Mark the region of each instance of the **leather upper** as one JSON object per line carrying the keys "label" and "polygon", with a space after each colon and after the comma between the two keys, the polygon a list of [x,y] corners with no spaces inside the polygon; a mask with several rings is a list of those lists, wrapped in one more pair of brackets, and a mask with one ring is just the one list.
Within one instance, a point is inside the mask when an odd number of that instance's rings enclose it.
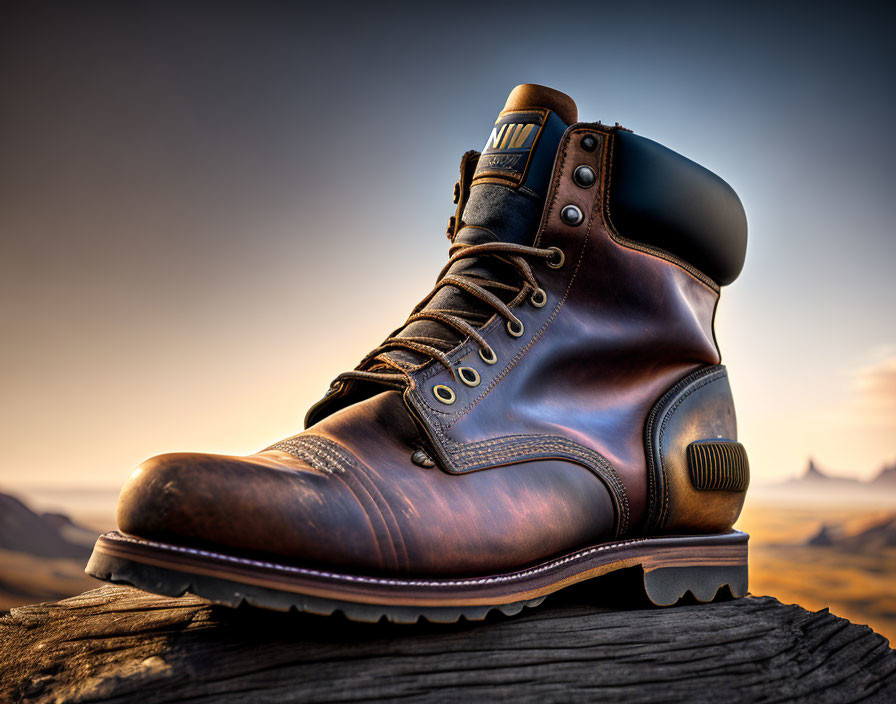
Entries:
{"label": "leather upper", "polygon": [[[150,460],[135,472],[123,491],[117,518],[122,531],[142,537],[273,555],[295,562],[401,574],[459,574],[508,570],[607,539],[639,533],[648,518],[649,499],[644,427],[653,405],[681,378],[720,361],[712,325],[719,289],[710,278],[670,252],[619,236],[608,216],[608,187],[613,175],[612,146],[621,133],[601,125],[578,124],[568,128],[561,141],[535,246],[561,249],[565,263],[556,269],[543,260],[532,266],[548,303],[538,308],[525,297],[510,303],[525,330],[520,337],[509,335],[504,319],[497,314],[479,330],[498,356],[495,364],[485,364],[475,343],[467,339],[447,354],[454,366],[473,366],[482,380],[475,386],[464,385],[436,362],[395,365],[405,380],[388,386],[357,380],[337,386],[308,416],[315,422],[304,432],[248,459],[207,455],[164,455]],[[583,164],[595,170],[597,183],[587,189],[575,184],[572,171]],[[457,396],[453,405],[438,402],[433,387],[448,384]],[[572,204],[584,214],[580,225],[568,224],[559,213]],[[418,450],[433,458],[435,466],[427,468],[411,459]],[[594,150],[582,147],[585,136],[597,141]]]}
{"label": "leather upper", "polygon": [[507,569],[562,552],[571,545],[585,545],[600,541],[612,531],[613,507],[606,489],[589,471],[577,465],[549,460],[508,466],[460,477],[412,463],[411,456],[421,441],[398,392],[388,390],[334,414],[309,431],[315,436],[330,439],[347,451],[349,465],[338,468],[295,458],[283,451],[269,450],[247,458],[194,454],[171,454],[152,458],[137,469],[123,489],[118,508],[118,524],[123,532],[149,539],[264,555],[301,564],[400,574],[472,574]]}
{"label": "leather upper", "polygon": [[[561,144],[554,171],[555,177],[535,246],[557,247],[564,252],[565,265],[557,270],[543,263],[535,274],[548,296],[548,305],[539,309],[523,301],[513,310],[525,324],[525,334],[518,339],[508,335],[502,318],[494,319],[481,330],[500,358],[496,365],[483,364],[473,343],[462,345],[449,357],[459,365],[475,366],[483,381],[475,389],[454,383],[459,400],[449,407],[439,403],[432,392],[434,385],[450,383],[448,371],[434,364],[412,371],[406,398],[448,472],[467,472],[495,464],[545,458],[564,459],[586,465],[608,485],[617,507],[617,532],[622,535],[640,526],[646,510],[646,467],[642,433],[650,406],[675,382],[695,369],[720,362],[711,325],[718,296],[717,288],[675,263],[623,244],[612,236],[605,221],[605,186],[609,171],[609,144],[616,132],[592,124],[571,127]],[[571,172],[584,163],[602,177],[589,189],[575,185]],[[563,222],[559,211],[570,203],[579,207],[586,217],[577,227]],[[597,138],[599,147],[589,153],[580,142],[587,135]]]}

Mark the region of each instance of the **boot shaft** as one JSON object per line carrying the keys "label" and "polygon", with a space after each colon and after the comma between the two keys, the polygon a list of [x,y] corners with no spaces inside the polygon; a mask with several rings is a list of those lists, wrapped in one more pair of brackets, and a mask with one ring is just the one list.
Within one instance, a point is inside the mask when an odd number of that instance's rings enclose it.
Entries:
{"label": "boot shaft", "polygon": [[[507,301],[516,322],[495,314],[477,329],[482,340],[468,338],[447,351],[443,365],[425,361],[401,350],[366,360],[358,370],[389,368],[390,385],[402,390],[404,401],[440,467],[449,473],[462,474],[511,463],[560,458],[587,466],[610,487],[616,507],[618,536],[642,530],[727,530],[739,514],[745,488],[732,479],[723,486],[697,485],[707,470],[690,446],[694,442],[717,441],[737,445],[734,407],[712,326],[721,285],[735,279],[744,262],[747,223],[734,190],[714,174],[666,148],[617,127],[577,122],[558,135],[558,109],[568,111],[554,92],[523,91],[530,104],[514,102],[500,116],[482,155],[467,154],[462,164],[457,213],[448,232],[457,247],[502,239],[556,252],[554,257],[532,266],[539,291]],[[308,425],[382,390],[384,386],[358,378],[339,383],[308,415]],[[463,291],[446,286],[416,310],[456,308],[463,304]],[[696,373],[702,393],[677,387]],[[424,329],[418,320],[401,332],[417,340]],[[738,472],[733,461],[714,468],[721,477]],[[651,437],[650,418],[663,418],[663,433]],[[551,169],[543,174],[546,147],[554,156]],[[456,270],[488,275],[474,265]],[[686,395],[663,405],[675,389]],[[724,444],[720,456],[736,452]]]}

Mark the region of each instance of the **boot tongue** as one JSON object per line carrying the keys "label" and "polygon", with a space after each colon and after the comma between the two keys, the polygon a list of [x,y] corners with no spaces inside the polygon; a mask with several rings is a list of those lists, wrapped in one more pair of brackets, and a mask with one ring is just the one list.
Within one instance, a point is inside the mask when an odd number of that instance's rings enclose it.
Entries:
{"label": "boot tongue", "polygon": [[[455,239],[455,243],[476,244],[499,241],[531,245],[540,222],[557,150],[563,134],[577,118],[577,109],[573,100],[561,92],[542,86],[524,83],[512,91],[491,132],[479,159],[471,184],[470,193],[461,218],[463,225]],[[432,310],[467,311],[473,316],[470,320],[486,318],[494,312],[489,306],[451,285],[440,289],[424,308]],[[506,276],[515,276],[513,268],[490,257],[462,259],[453,265],[450,272],[501,280]],[[409,323],[398,333],[398,337],[435,338],[459,343],[459,333],[441,323],[426,319]],[[411,350],[396,349],[385,354],[396,361],[417,364],[426,360],[426,356]]]}
{"label": "boot tongue", "polygon": [[555,157],[561,138],[568,126],[577,120],[577,109],[573,99],[560,92],[540,85],[524,84],[514,88],[489,135],[474,173],[469,198],[463,211],[462,222],[467,227],[459,232],[456,241],[471,244],[497,240],[528,245],[532,243],[543,209]]}

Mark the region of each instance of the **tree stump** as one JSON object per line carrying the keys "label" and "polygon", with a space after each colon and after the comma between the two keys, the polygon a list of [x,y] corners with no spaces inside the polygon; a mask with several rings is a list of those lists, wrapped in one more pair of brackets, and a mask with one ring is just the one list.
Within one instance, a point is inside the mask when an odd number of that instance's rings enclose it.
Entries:
{"label": "tree stump", "polygon": [[166,598],[119,586],[106,586],[63,601],[14,609],[0,621],[0,701],[71,702],[317,702],[388,700],[423,701],[713,701],[896,702],[896,656],[882,636],[824,611],[814,613],[764,597],[662,609],[650,608],[602,609],[594,606],[588,592],[577,587],[513,618],[493,616],[484,622],[413,626],[353,624],[341,618],[215,607],[194,597]]}

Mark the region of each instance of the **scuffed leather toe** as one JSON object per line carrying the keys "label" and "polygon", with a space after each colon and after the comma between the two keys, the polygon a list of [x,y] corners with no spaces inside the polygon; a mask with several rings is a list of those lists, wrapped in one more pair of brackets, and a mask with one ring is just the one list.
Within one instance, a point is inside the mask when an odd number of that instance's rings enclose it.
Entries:
{"label": "scuffed leather toe", "polygon": [[360,505],[347,487],[332,475],[312,469],[303,462],[281,452],[266,452],[250,457],[189,453],[166,454],[151,458],[134,470],[123,489],[119,500],[117,518],[120,531],[137,537],[182,545],[274,556],[304,563],[349,564],[362,569],[380,569],[390,566],[383,559],[379,541]]}

